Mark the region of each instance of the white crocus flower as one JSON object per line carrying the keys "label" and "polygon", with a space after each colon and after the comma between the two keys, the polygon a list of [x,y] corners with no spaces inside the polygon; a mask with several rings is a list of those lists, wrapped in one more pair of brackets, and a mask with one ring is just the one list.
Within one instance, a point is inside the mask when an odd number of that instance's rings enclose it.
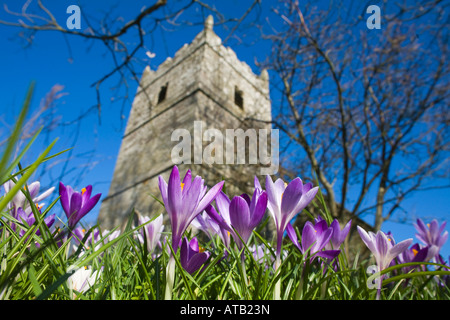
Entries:
{"label": "white crocus flower", "polygon": [[[101,272],[100,270],[94,271],[88,267],[84,267],[78,269],[68,278],[67,283],[69,289],[77,292],[82,293],[86,292],[90,287],[94,285],[99,278],[100,278]],[[74,298],[77,296],[74,294]]]}

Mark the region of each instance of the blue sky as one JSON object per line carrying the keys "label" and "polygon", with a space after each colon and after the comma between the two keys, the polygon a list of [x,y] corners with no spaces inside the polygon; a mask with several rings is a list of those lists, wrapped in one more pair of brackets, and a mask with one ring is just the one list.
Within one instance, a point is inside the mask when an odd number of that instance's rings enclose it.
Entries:
{"label": "blue sky", "polygon": [[[33,107],[37,107],[40,101],[54,84],[63,84],[66,95],[57,101],[57,116],[61,117],[60,122],[68,125],[58,127],[50,136],[43,135],[36,143],[36,151],[55,137],[59,137],[54,151],[61,151],[71,146],[77,133],[76,145],[71,154],[66,154],[62,159],[69,156],[74,157],[66,167],[65,183],[76,183],[75,188],[79,189],[88,184],[92,184],[95,192],[101,192],[104,197],[107,195],[118,151],[137,84],[129,81],[128,100],[123,101],[116,98],[125,95],[125,90],[115,91],[110,89],[117,84],[118,78],[114,77],[103,85],[101,89],[102,108],[100,122],[96,107],[96,91],[90,85],[111,70],[112,60],[99,43],[93,44],[81,38],[64,36],[55,32],[41,32],[36,34],[32,45],[27,48],[17,35],[21,30],[0,25],[0,74],[2,79],[0,89],[0,134],[4,134],[19,112],[28,86],[32,80],[36,81],[36,88],[33,101]],[[171,32],[164,34],[156,32],[149,41],[147,49],[157,55],[149,60],[142,49],[138,57],[145,60],[154,69],[169,56],[173,56],[178,49],[193,39],[202,28],[201,24],[203,12],[199,10],[192,10],[180,16],[177,21],[189,20],[197,23],[192,26],[178,27],[166,26]],[[60,24],[64,26],[68,15],[65,10],[69,5],[81,3],[81,8],[89,8],[90,18],[101,18],[112,3],[116,6],[111,15],[122,15],[125,20],[132,18],[148,2],[143,0],[133,1],[78,1],[56,0],[46,2]],[[427,221],[434,217],[442,220],[448,220],[449,208],[449,189],[423,192],[407,199],[404,204],[409,220],[414,217],[423,217]],[[254,61],[263,59],[271,53],[268,43],[259,39],[256,30],[247,35],[253,38],[253,45],[247,45],[248,39],[231,38],[226,45],[231,46],[239,58],[249,64],[255,72],[259,73]],[[240,17],[252,1],[209,1],[226,16]],[[391,221],[384,224],[382,230],[393,232],[397,241],[414,236],[415,231],[411,223],[407,223]],[[52,168],[52,179],[59,176],[64,167],[64,163],[57,163]],[[20,11],[21,1],[4,1],[11,10]],[[214,30],[223,40],[231,29],[217,26]],[[79,129],[70,123],[87,111],[88,115],[84,118]],[[450,240],[441,251],[446,259],[450,254]],[[0,19],[11,21],[11,17],[0,8]],[[94,220],[98,214],[99,204],[88,218]],[[88,172],[80,176],[83,167],[86,163],[90,164]],[[251,21],[252,15],[242,22],[244,27],[246,23]],[[129,41],[136,41],[134,34],[130,33]],[[392,220],[400,220],[405,216],[400,214]],[[260,15],[270,15],[270,11],[266,9]],[[373,222],[369,216],[368,221]]]}

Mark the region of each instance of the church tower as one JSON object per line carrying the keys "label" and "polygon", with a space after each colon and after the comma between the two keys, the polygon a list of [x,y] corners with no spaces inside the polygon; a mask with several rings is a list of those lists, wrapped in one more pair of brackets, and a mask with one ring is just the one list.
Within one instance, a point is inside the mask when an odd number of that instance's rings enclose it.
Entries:
{"label": "church tower", "polygon": [[[174,164],[178,166],[182,178],[189,168],[193,176],[198,175],[202,176],[209,188],[221,180],[225,180],[226,192],[230,198],[244,192],[253,193],[253,177],[257,174],[262,182],[261,159],[251,161],[249,151],[256,143],[260,147],[261,140],[255,140],[250,133],[267,131],[270,149],[271,109],[269,94],[268,74],[265,70],[259,75],[255,75],[247,64],[238,60],[233,50],[222,45],[222,40],[213,32],[213,21],[211,15],[205,22],[204,28],[190,44],[185,44],[172,58],[168,58],[153,72],[148,66],[144,71],[130,113],[126,129],[122,141],[108,195],[103,199],[98,220],[103,229],[109,229],[121,225],[129,215],[133,207],[138,214],[151,217],[162,212],[165,208],[151,196],[161,200],[158,184],[158,176],[162,175],[167,181]],[[245,150],[234,148],[234,157],[226,159],[225,142],[220,140],[220,133],[228,143],[239,139],[225,134],[234,130],[247,133]],[[219,146],[223,142],[224,149],[216,148],[210,153],[214,158],[214,163],[201,156],[210,151],[214,139],[214,145]],[[189,149],[193,152],[187,152],[181,148],[182,143],[189,143]],[[246,153],[245,164],[238,159]]]}

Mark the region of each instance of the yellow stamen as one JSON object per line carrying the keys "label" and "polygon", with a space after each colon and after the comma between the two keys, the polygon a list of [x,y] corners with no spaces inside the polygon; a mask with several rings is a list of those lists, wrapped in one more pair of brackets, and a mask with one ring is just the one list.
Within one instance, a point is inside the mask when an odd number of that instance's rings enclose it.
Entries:
{"label": "yellow stamen", "polygon": [[86,188],[83,188],[81,191],[82,196],[86,191]]}
{"label": "yellow stamen", "polygon": [[412,249],[414,256],[416,256],[418,252],[418,250],[414,249]]}
{"label": "yellow stamen", "polygon": [[205,248],[204,248],[200,246],[199,247],[199,251],[200,253],[205,252]]}
{"label": "yellow stamen", "polygon": [[181,190],[183,190],[185,184],[181,182],[180,186],[181,184]]}
{"label": "yellow stamen", "polygon": [[[285,188],[289,185],[285,182],[284,181]],[[283,192],[281,196],[281,200],[283,198],[284,192]]]}

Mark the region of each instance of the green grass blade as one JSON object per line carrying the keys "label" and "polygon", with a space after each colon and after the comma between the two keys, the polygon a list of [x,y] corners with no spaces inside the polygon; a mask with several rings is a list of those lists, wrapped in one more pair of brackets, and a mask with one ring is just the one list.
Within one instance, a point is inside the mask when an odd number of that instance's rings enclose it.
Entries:
{"label": "green grass blade", "polygon": [[20,138],[21,131],[27,114],[29,110],[34,89],[35,84],[32,82],[29,87],[27,92],[23,106],[15,125],[14,129],[10,136],[8,140],[8,144],[7,145],[0,161],[0,181],[4,181],[6,176],[9,174],[8,169],[8,163],[12,155],[15,146],[17,142]]}

